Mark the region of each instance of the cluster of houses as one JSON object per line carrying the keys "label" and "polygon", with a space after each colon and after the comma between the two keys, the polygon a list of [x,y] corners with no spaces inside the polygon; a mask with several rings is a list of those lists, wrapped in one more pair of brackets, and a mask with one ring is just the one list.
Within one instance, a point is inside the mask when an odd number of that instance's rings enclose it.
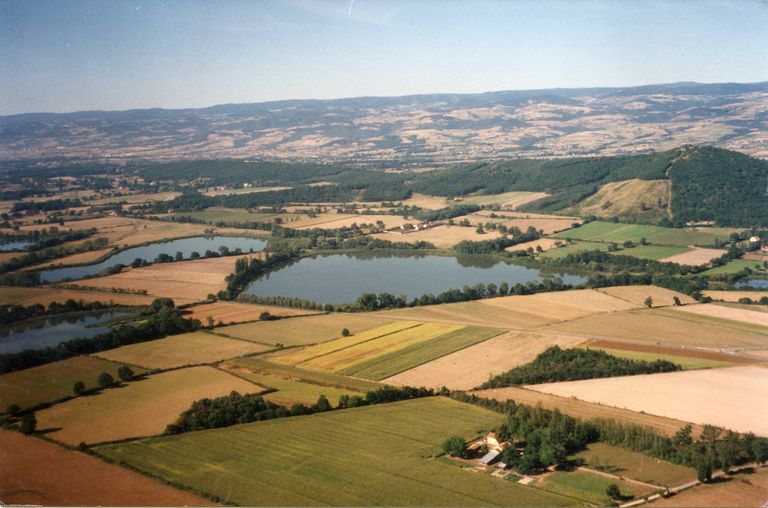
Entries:
{"label": "cluster of houses", "polygon": [[768,244],[762,244],[762,239],[758,236],[753,236],[749,238],[749,243],[752,245],[756,244],[760,245],[760,247],[759,252],[763,254],[768,255]]}

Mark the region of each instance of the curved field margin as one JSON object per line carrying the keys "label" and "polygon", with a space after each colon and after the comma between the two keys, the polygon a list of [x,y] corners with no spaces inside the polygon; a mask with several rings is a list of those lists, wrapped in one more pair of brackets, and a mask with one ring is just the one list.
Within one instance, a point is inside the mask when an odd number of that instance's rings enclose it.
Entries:
{"label": "curved field margin", "polygon": [[179,490],[135,472],[110,464],[86,454],[65,449],[44,440],[26,436],[16,432],[0,430],[0,498],[5,504],[63,506],[208,506],[218,504],[191,493]]}
{"label": "curved field margin", "polygon": [[768,436],[768,368],[744,366],[727,368],[685,371],[659,374],[627,376],[579,381],[530,385],[529,389],[566,397],[574,397],[584,400],[672,418],[676,418],[703,424],[711,424],[741,432],[751,432],[763,436]]}

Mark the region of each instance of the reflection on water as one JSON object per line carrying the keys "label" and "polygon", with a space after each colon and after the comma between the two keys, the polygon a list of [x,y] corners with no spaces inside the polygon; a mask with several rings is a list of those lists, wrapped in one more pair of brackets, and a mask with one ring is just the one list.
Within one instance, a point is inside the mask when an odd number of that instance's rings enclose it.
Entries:
{"label": "reflection on water", "polygon": [[[553,274],[542,274],[539,270],[501,261],[490,256],[440,256],[415,253],[364,253],[360,254],[335,254],[303,258],[290,263],[255,280],[246,288],[245,293],[263,296],[281,296],[305,299],[320,303],[352,303],[361,293],[389,293],[395,295],[404,294],[410,299],[429,293],[436,295],[450,289],[459,289],[466,285],[506,282],[510,285],[532,281],[540,281]],[[564,273],[555,273],[567,284],[578,284],[587,281],[583,276]]]}

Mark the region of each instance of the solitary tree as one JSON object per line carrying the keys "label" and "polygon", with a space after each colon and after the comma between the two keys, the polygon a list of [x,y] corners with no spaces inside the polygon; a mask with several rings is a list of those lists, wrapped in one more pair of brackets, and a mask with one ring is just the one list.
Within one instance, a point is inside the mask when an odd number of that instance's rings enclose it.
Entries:
{"label": "solitary tree", "polygon": [[682,306],[682,304],[679,297],[675,296],[673,298],[674,305],[677,306]]}
{"label": "solitary tree", "polygon": [[14,417],[18,415],[20,413],[21,409],[19,405],[17,404],[10,404],[7,408],[6,410],[7,414]]}
{"label": "solitary tree", "polygon": [[34,413],[27,413],[22,416],[21,420],[20,427],[21,432],[27,435],[31,434],[36,430],[37,421]]}
{"label": "solitary tree", "polygon": [[82,394],[85,390],[85,386],[83,382],[82,381],[78,381],[74,383],[73,388],[73,393],[78,396]]}
{"label": "solitary tree", "polygon": [[444,452],[457,457],[465,458],[467,454],[466,444],[463,438],[456,436],[452,436],[454,437],[450,437],[443,442],[442,448]]}
{"label": "solitary tree", "polygon": [[119,378],[123,381],[129,381],[133,379],[135,375],[131,368],[127,366],[121,366],[117,372]]}
{"label": "solitary tree", "polygon": [[318,412],[327,411],[332,410],[330,403],[326,397],[326,396],[321,394],[314,406],[314,410]]}
{"label": "solitary tree", "polygon": [[97,379],[97,383],[100,388],[104,388],[108,387],[114,383],[114,379],[112,375],[107,372],[102,372]]}
{"label": "solitary tree", "polygon": [[605,493],[610,499],[615,500],[619,500],[623,497],[619,488],[615,483],[611,483],[606,489]]}
{"label": "solitary tree", "polygon": [[347,328],[343,328],[342,332],[341,330],[341,334],[343,337],[347,337],[351,335],[351,333]]}
{"label": "solitary tree", "polygon": [[652,308],[653,306],[653,301],[652,297],[648,296],[644,301],[644,305],[648,308]]}

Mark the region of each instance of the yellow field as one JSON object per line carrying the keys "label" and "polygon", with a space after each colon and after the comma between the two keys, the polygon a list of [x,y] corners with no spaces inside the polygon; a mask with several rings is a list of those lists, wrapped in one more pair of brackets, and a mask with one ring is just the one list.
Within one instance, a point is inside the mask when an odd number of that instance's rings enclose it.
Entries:
{"label": "yellow field", "polygon": [[93,200],[87,202],[88,205],[95,205],[95,206],[113,203],[124,202],[127,204],[138,204],[152,202],[172,200],[182,194],[179,192],[167,191],[169,192],[147,193],[120,195],[104,197]]}
{"label": "yellow field", "polygon": [[291,350],[283,354],[278,354],[273,356],[274,361],[294,365],[353,346],[387,335],[393,334],[411,328],[418,327],[421,323],[411,322],[394,322],[345,337],[343,337],[317,345],[301,349]]}
{"label": "yellow field", "polygon": [[459,201],[463,204],[474,204],[482,206],[497,204],[504,208],[508,208],[513,210],[523,205],[543,198],[550,195],[544,192],[535,192],[514,191],[498,194],[476,195],[465,196]]}
{"label": "yellow field", "polygon": [[294,346],[318,343],[341,337],[343,328],[347,328],[351,333],[355,334],[392,322],[375,315],[367,314],[333,313],[314,316],[300,317],[271,321],[256,322],[217,328],[215,333],[270,345],[282,344],[286,346]]}
{"label": "yellow field", "polygon": [[525,232],[529,227],[533,227],[538,231],[543,231],[544,234],[550,234],[569,229],[574,222],[581,223],[580,219],[575,220],[568,218],[516,218],[503,223],[509,228],[516,227]]}
{"label": "yellow field", "polygon": [[768,407],[765,402],[768,398],[768,368],[744,366],[717,369],[695,370],[667,373],[618,377],[533,385],[529,389],[564,397],[573,397],[588,401],[666,417],[683,419],[701,424],[711,424],[741,432],[752,432],[761,436],[768,436]]}
{"label": "yellow field", "polygon": [[553,325],[549,330],[582,335],[586,337],[617,338],[676,345],[697,346],[714,348],[751,347],[763,347],[768,339],[765,335],[746,330],[749,326],[744,323],[741,327],[731,326],[734,322],[691,315],[671,310],[659,309],[640,309],[589,317],[580,320]]}
{"label": "yellow field", "polygon": [[235,260],[243,256],[230,256],[224,257],[166,263],[158,263],[144,267],[131,269],[118,274],[79,281],[77,286],[100,288],[119,288],[133,291],[146,290],[151,297],[170,297],[178,304],[191,303],[206,300],[208,294],[215,294],[226,288],[225,277],[234,271]]}
{"label": "yellow field", "polygon": [[533,295],[500,297],[476,301],[401,309],[381,312],[379,315],[393,318],[454,323],[505,328],[526,329],[584,317],[598,313],[621,311],[636,308],[633,304],[593,290],[576,290],[576,291],[541,293]]}
{"label": "yellow field", "polygon": [[674,305],[673,297],[677,296],[683,305],[693,304],[697,301],[685,294],[655,286],[617,286],[598,289],[598,291],[620,299],[625,300],[639,306],[643,306],[646,298],[651,296],[654,307],[663,306],[670,306]]}
{"label": "yellow field", "polygon": [[557,345],[564,348],[576,346],[584,342],[584,338],[547,333],[527,332],[508,332],[424,364],[386,379],[385,383],[399,385],[424,386],[437,388],[445,386],[451,389],[466,390],[481,385],[492,376],[500,374],[512,368],[529,362],[550,346]]}
{"label": "yellow field", "polygon": [[379,356],[394,352],[412,345],[427,341],[448,333],[458,330],[462,326],[434,323],[428,323],[361,343],[321,356],[316,357],[301,364],[303,367],[333,372],[337,372],[351,366]]}
{"label": "yellow field", "polygon": [[400,234],[391,232],[375,234],[372,237],[396,242],[402,242],[415,243],[419,241],[424,241],[429,242],[440,248],[451,248],[460,242],[464,240],[478,241],[495,239],[501,236],[498,232],[492,231],[481,234],[477,233],[475,227],[468,227],[443,225],[436,227],[404,234]]}
{"label": "yellow field", "polygon": [[440,209],[449,206],[447,198],[443,197],[433,196],[416,193],[414,193],[410,198],[401,202],[404,206],[414,206],[427,209],[434,210]]}
{"label": "yellow field", "polygon": [[746,473],[728,477],[726,481],[713,482],[709,484],[700,484],[693,488],[684,491],[672,497],[655,500],[652,506],[665,507],[682,507],[686,508],[695,507],[730,506],[756,507],[763,506],[768,498],[768,470],[761,468],[752,473]]}
{"label": "yellow field", "polygon": [[117,304],[130,306],[149,305],[155,297],[146,295],[122,294],[108,292],[64,289],[44,287],[40,288],[33,288],[0,286],[0,304],[5,305],[13,304],[26,306],[37,304],[47,305],[52,302],[64,302],[69,299],[80,300],[87,302],[99,301],[104,302],[113,302]]}
{"label": "yellow field", "polygon": [[25,268],[24,271],[37,270],[43,269],[55,266],[65,266],[95,263],[103,257],[105,257],[112,253],[114,249],[109,248],[99,250],[83,252],[55,259],[55,260],[32,266]]}
{"label": "yellow field", "polygon": [[268,312],[273,316],[282,317],[317,314],[317,311],[306,310],[283,307],[270,306],[224,301],[216,301],[218,302],[197,305],[184,309],[189,313],[184,315],[187,318],[197,319],[206,325],[208,317],[212,318],[215,324],[221,322],[227,324],[231,324],[243,322],[256,321],[263,312]]}
{"label": "yellow field", "polygon": [[71,445],[76,445],[81,442],[94,443],[159,434],[196,400],[227,395],[233,390],[242,393],[252,393],[260,390],[256,385],[211,367],[194,367],[162,373],[142,380],[129,383],[120,388],[107,389],[94,396],[79,397],[36,413],[38,430],[50,429],[46,436]]}
{"label": "yellow field", "polygon": [[379,221],[383,222],[386,228],[398,227],[405,221],[402,216],[386,215],[362,215],[333,215],[334,218],[327,217],[331,220],[325,220],[321,222],[311,223],[309,219],[301,223],[309,223],[300,227],[288,222],[286,225],[296,229],[310,229],[314,228],[333,229],[337,229],[351,226],[353,223],[359,226],[363,224],[375,224]]}
{"label": "yellow field", "polygon": [[699,304],[676,308],[674,310],[710,317],[742,322],[751,324],[764,326],[768,327],[768,313],[746,308],[737,308],[714,304]]}
{"label": "yellow field", "polygon": [[204,332],[192,332],[126,346],[98,353],[94,356],[118,362],[126,363],[152,369],[167,369],[190,365],[207,364],[231,358],[262,352],[271,349],[267,346],[247,341],[227,338]]}
{"label": "yellow field", "polygon": [[[484,398],[500,400],[512,400],[516,402],[533,406],[540,405],[547,409],[558,409],[563,413],[570,416],[583,419],[600,418],[609,419],[641,426],[647,426],[667,436],[672,436],[681,428],[690,423],[686,421],[627,410],[621,408],[598,404],[572,398],[553,395],[519,387],[500,388],[476,391],[472,393]],[[693,424],[693,433],[697,436],[701,434],[702,425]]]}
{"label": "yellow field", "polygon": [[579,208],[582,215],[590,214],[602,217],[610,217],[630,214],[635,215],[650,215],[662,217],[667,215],[667,207],[659,207],[659,200],[668,205],[670,200],[670,180],[649,180],[632,179],[624,181],[612,182],[602,185],[597,192],[580,203]]}
{"label": "yellow field", "polygon": [[726,251],[719,249],[695,248],[688,252],[665,258],[659,259],[660,262],[671,262],[683,265],[688,265],[695,266],[707,264],[713,259],[721,257]]}
{"label": "yellow field", "polygon": [[557,244],[561,244],[565,243],[561,240],[558,240],[546,238],[540,238],[542,239],[535,240],[514,245],[506,248],[505,250],[508,252],[513,252],[521,250],[526,250],[531,247],[536,252],[537,247],[541,247],[543,251],[551,250],[557,247]]}
{"label": "yellow field", "polygon": [[720,300],[728,302],[738,302],[739,299],[744,298],[749,298],[753,301],[757,302],[762,298],[768,296],[768,291],[735,291],[713,290],[707,290],[702,293],[714,300]]}

